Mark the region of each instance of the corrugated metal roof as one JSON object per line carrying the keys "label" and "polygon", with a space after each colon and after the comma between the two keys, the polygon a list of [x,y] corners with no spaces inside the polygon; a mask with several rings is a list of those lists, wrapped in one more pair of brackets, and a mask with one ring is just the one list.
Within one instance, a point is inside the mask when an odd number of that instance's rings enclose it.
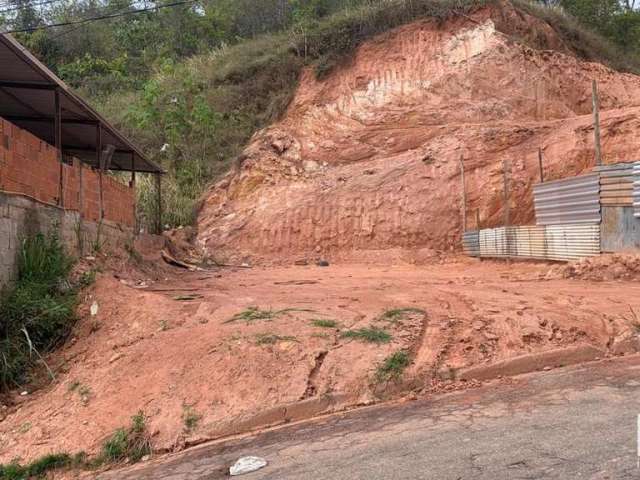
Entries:
{"label": "corrugated metal roof", "polygon": [[600,206],[600,177],[598,173],[591,174],[537,184],[533,188],[536,219],[537,225],[562,225],[585,224],[597,224],[601,221]]}
{"label": "corrugated metal roof", "polygon": [[140,172],[159,173],[163,172],[162,168],[147,159],[144,153],[83,100],[11,36],[7,34],[0,34],[0,116],[29,132],[51,145],[55,145],[54,118],[55,113],[54,98],[54,90],[59,89],[62,114],[62,130],[63,150],[79,158],[86,163],[96,166],[96,125],[102,125],[102,145],[115,145],[116,150],[112,160],[111,168],[115,170],[129,170],[133,169]]}
{"label": "corrugated metal roof", "polygon": [[600,225],[579,225],[525,226],[503,227],[480,230],[479,235],[480,257],[509,257],[567,261],[600,254]]}

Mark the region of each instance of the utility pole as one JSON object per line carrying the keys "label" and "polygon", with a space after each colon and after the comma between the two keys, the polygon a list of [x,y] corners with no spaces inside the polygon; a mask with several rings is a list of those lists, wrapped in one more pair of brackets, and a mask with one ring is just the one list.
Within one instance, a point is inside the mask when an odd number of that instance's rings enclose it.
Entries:
{"label": "utility pole", "polygon": [[595,161],[598,166],[602,165],[601,143],[600,134],[600,127],[599,104],[599,99],[598,88],[596,80],[592,80],[592,96],[593,112],[594,130],[595,152]]}

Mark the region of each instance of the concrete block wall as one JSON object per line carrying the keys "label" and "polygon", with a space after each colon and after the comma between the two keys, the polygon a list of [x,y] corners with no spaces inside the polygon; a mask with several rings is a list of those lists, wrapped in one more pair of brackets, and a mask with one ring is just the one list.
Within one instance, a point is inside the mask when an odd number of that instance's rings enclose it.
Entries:
{"label": "concrete block wall", "polygon": [[105,221],[101,224],[81,219],[78,211],[66,210],[53,205],[44,203],[23,195],[0,192],[0,289],[6,285],[14,278],[16,273],[17,257],[21,242],[25,237],[39,233],[48,234],[52,229],[56,229],[69,254],[75,256],[91,253],[92,246],[98,241],[102,248],[108,251],[120,248],[127,243],[133,242],[133,229],[110,221]]}
{"label": "concrete block wall", "polygon": [[[55,148],[26,131],[0,118],[0,191],[24,194],[42,202],[54,205],[58,204],[60,176],[60,165]],[[63,204],[66,209],[81,212],[85,219],[96,222],[100,220],[100,174],[75,158],[72,164],[64,163],[62,167],[63,179]],[[102,174],[102,182],[104,219],[113,222],[131,227],[135,224],[135,191],[109,174]]]}

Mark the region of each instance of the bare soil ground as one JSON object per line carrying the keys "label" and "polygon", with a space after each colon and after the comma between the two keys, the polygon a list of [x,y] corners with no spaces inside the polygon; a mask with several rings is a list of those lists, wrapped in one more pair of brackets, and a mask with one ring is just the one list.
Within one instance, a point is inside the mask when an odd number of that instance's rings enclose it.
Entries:
{"label": "bare soil ground", "polygon": [[[127,279],[104,272],[88,295],[73,339],[47,361],[59,372],[54,384],[25,396],[16,394],[0,425],[0,462],[18,457],[28,460],[53,451],[96,451],[102,441],[117,428],[129,424],[131,416],[142,409],[147,416],[156,449],[168,451],[237,431],[238,424],[248,428],[286,420],[295,405],[322,405],[322,411],[331,411],[414,392],[420,394],[470,385],[455,379],[471,367],[498,365],[497,376],[506,360],[563,349],[570,354],[554,362],[571,362],[575,347],[592,347],[603,356],[633,351],[639,328],[635,314],[640,311],[640,284],[627,280],[600,282],[565,277],[561,268],[542,263],[505,263],[454,257],[429,266],[364,264],[278,267],[194,272],[164,271],[162,280],[141,285],[131,270]],[[408,352],[411,363],[399,380],[381,381],[375,377],[379,365],[390,355],[401,350]],[[391,335],[390,343],[375,344],[343,336],[345,331],[371,327],[381,328]],[[318,327],[318,319],[336,321],[336,327]],[[408,309],[390,319],[383,314],[395,309]],[[95,302],[100,307],[93,317],[88,308]],[[512,373],[507,366],[502,373]]]}

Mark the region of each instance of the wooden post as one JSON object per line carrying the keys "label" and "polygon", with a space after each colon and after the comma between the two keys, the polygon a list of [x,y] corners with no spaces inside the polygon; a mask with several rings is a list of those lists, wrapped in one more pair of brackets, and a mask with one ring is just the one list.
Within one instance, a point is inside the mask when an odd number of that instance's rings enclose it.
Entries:
{"label": "wooden post", "polygon": [[132,151],[131,156],[131,172],[130,187],[135,188],[136,177],[135,166],[135,155]]}
{"label": "wooden post", "polygon": [[78,207],[79,215],[78,238],[78,247],[81,255],[84,255],[84,227],[83,223],[84,217],[84,197],[83,166],[83,162],[78,160],[79,189],[78,194]]}
{"label": "wooden post", "polygon": [[596,165],[602,165],[601,141],[600,136],[600,128],[599,105],[599,101],[598,88],[596,80],[592,80],[592,96],[593,110],[594,130],[595,152],[595,157]]}
{"label": "wooden post", "polygon": [[137,235],[138,231],[137,210],[136,183],[135,166],[135,155],[132,151],[131,156],[131,172],[130,187],[132,191],[133,201],[133,208],[134,220],[133,218],[134,224],[133,226],[134,230],[134,235]]}
{"label": "wooden post", "polygon": [[61,114],[60,93],[58,87],[54,91],[54,133],[55,143],[59,164],[59,178],[58,205],[62,207],[64,206],[64,190],[63,186],[64,178],[63,179],[64,172],[62,150]]}
{"label": "wooden post", "polygon": [[99,220],[101,223],[104,218],[104,201],[103,182],[103,178],[104,164],[102,152],[102,133],[101,124],[96,125],[96,157],[99,170]]}
{"label": "wooden post", "polygon": [[507,160],[503,160],[503,171],[504,193],[504,226],[509,228],[510,218],[509,193],[508,164]]}
{"label": "wooden post", "polygon": [[503,169],[504,191],[504,211],[505,241],[505,251],[507,263],[510,263],[509,250],[510,252],[510,240],[508,232],[508,228],[510,223],[510,213],[509,196],[509,192],[508,163],[506,159],[503,162]]}
{"label": "wooden post", "polygon": [[463,157],[461,154],[460,159],[461,178],[462,186],[462,221],[463,233],[467,231],[467,225],[466,194],[466,190],[465,175],[464,168]]}
{"label": "wooden post", "polygon": [[540,174],[540,183],[544,183],[543,163],[543,157],[542,148],[539,148],[538,151],[539,172]]}
{"label": "wooden post", "polygon": [[476,209],[476,228],[479,232],[480,228],[481,230],[480,225],[480,216],[479,209]]}
{"label": "wooden post", "polygon": [[163,228],[162,219],[163,215],[162,206],[161,183],[161,174],[157,172],[156,176],[157,206],[157,233],[162,235]]}

